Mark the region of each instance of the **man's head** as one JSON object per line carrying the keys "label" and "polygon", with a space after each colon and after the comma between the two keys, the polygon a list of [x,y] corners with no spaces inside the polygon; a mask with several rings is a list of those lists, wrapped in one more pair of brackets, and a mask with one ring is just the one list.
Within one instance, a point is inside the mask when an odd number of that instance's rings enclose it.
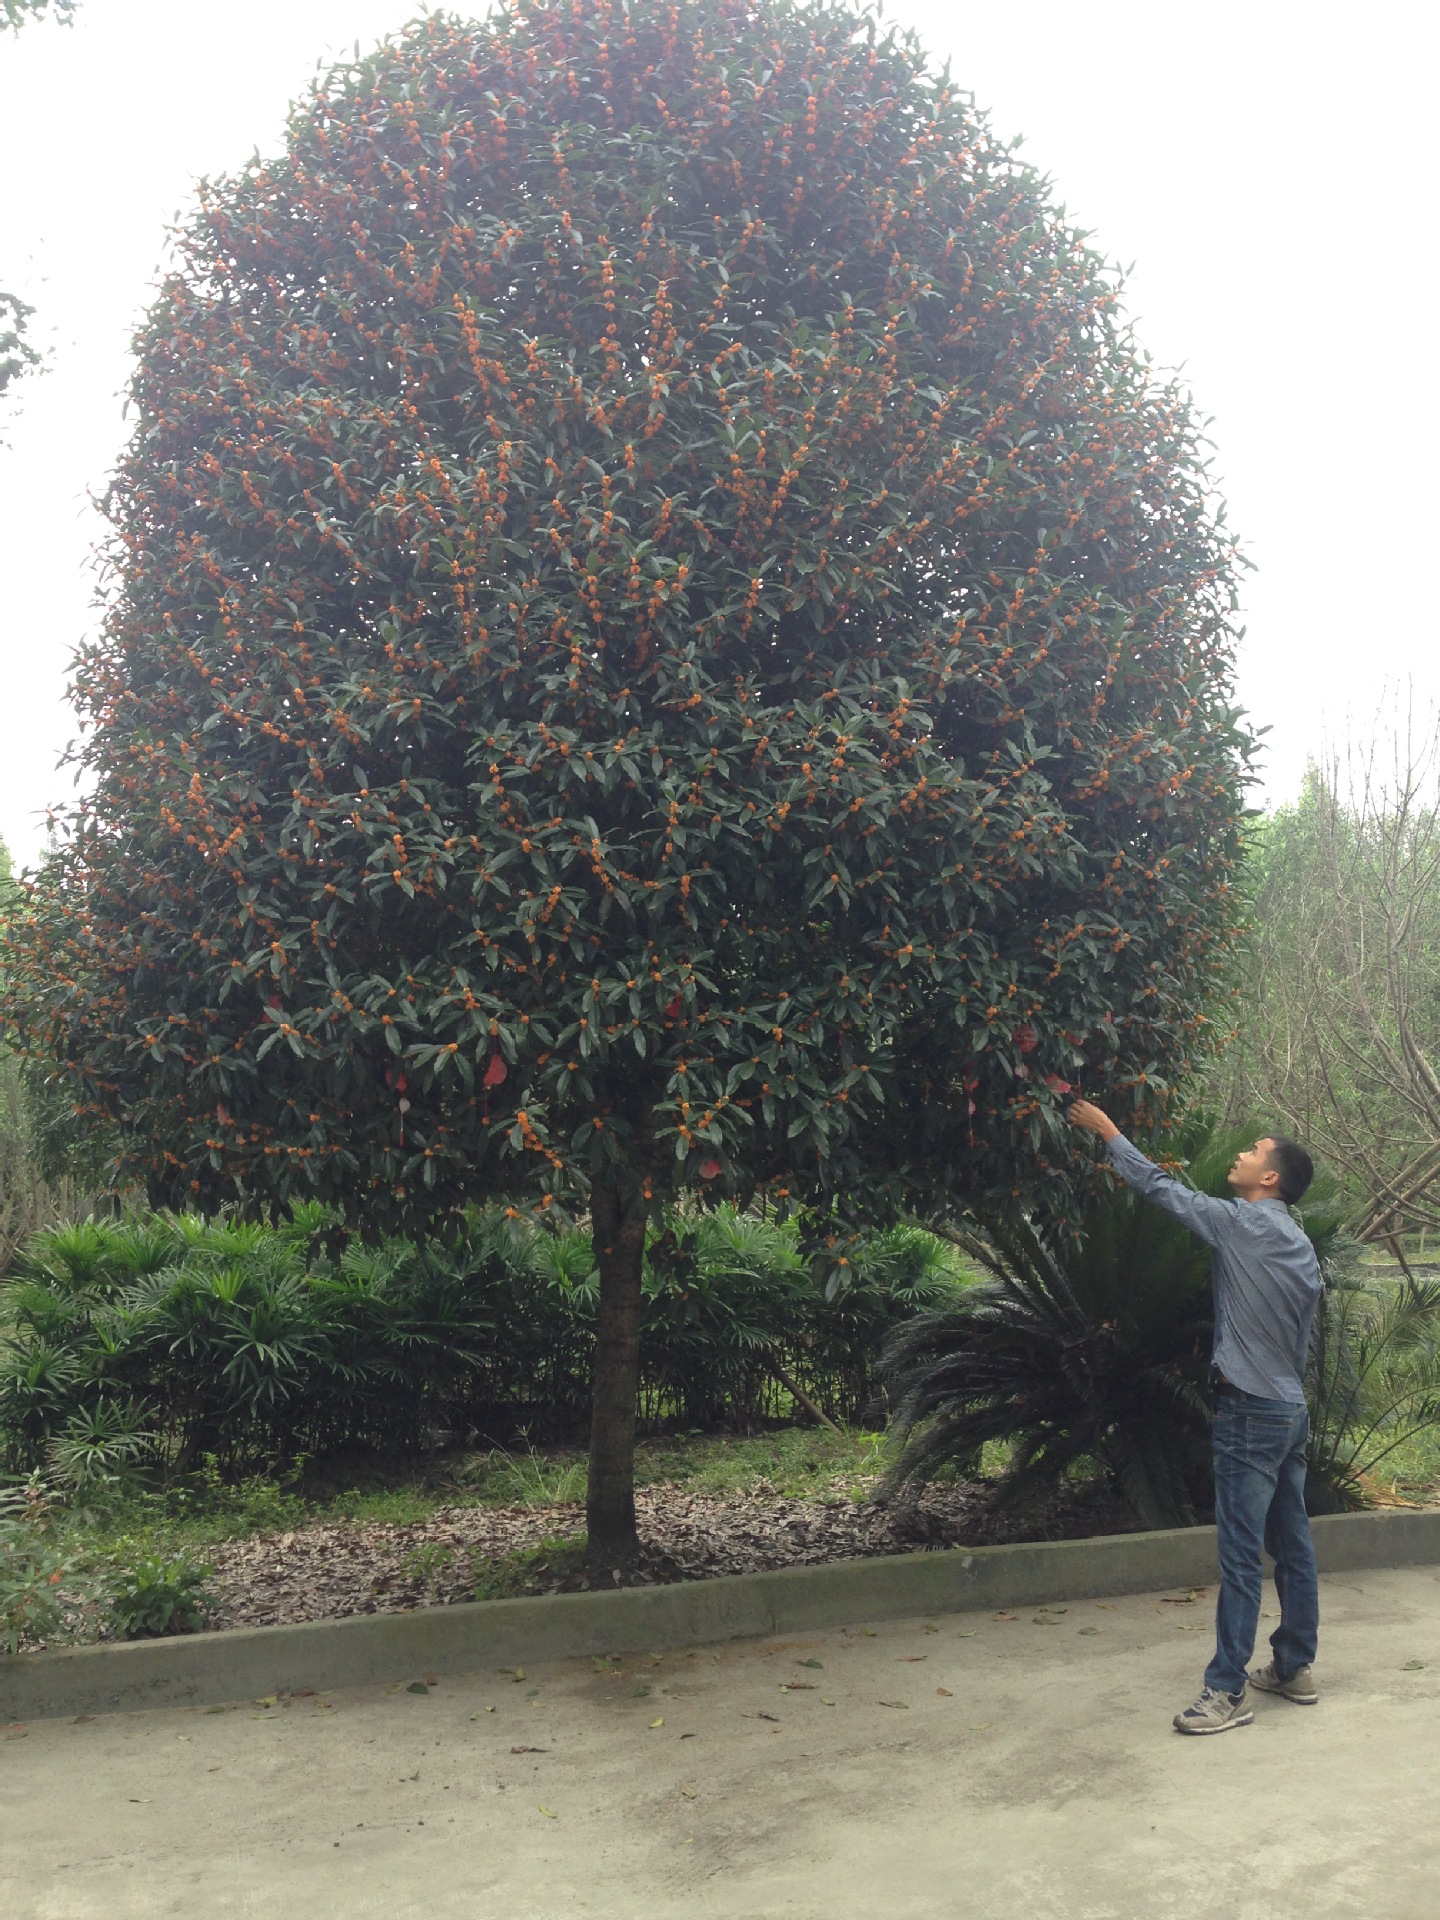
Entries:
{"label": "man's head", "polygon": [[1240,1198],[1253,1201],[1272,1197],[1292,1206],[1303,1196],[1313,1178],[1313,1163],[1307,1150],[1298,1142],[1288,1136],[1263,1136],[1237,1156],[1227,1176],[1230,1184]]}

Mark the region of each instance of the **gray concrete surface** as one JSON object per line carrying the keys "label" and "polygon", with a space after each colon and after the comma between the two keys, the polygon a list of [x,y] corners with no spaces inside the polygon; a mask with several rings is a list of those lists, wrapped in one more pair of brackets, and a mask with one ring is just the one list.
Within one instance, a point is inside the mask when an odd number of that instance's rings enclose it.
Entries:
{"label": "gray concrete surface", "polygon": [[[577,1655],[684,1647],[703,1641],[801,1631],[936,1612],[1029,1605],[1213,1580],[1217,1561],[1214,1528],[1185,1529],[863,1559],[659,1587],[484,1602],[118,1645],[99,1645],[0,1659],[0,1722],[174,1705],[205,1706],[287,1689],[352,1687],[404,1678],[418,1670],[442,1675]],[[1312,1522],[1318,1565],[1326,1572],[1408,1565],[1440,1565],[1440,1509],[1375,1511],[1323,1517]]]}
{"label": "gray concrete surface", "polygon": [[343,1920],[689,1920],[1264,1920],[1432,1920],[1440,1910],[1440,1836],[1434,1818],[1440,1764],[1440,1569],[1326,1574],[1319,1707],[1257,1697],[1255,1725],[1208,1740],[1175,1736],[1169,1715],[1192,1697],[1210,1647],[1210,1600],[1150,1594],[1017,1612],[950,1614],[626,1658],[619,1666],[582,1659],[446,1679],[422,1694],[380,1687],[225,1710],[173,1710],[8,1728],[0,1738],[0,1912],[9,1920],[213,1920],[298,1914]]}

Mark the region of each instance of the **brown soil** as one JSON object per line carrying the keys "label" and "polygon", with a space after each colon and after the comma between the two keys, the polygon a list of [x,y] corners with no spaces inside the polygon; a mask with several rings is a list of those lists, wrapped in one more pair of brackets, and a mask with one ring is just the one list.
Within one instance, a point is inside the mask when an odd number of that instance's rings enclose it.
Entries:
{"label": "brown soil", "polygon": [[[465,1601],[500,1591],[531,1593],[582,1590],[592,1584],[653,1584],[924,1550],[955,1544],[980,1545],[1020,1539],[1053,1539],[1136,1530],[1135,1517],[1115,1496],[1095,1486],[1067,1489],[1041,1511],[1024,1517],[996,1515],[989,1486],[979,1482],[927,1489],[916,1504],[903,1510],[862,1502],[791,1499],[763,1488],[745,1494],[708,1495],[660,1484],[636,1493],[643,1552],[639,1568],[592,1581],[581,1571],[573,1541],[585,1524],[578,1505],[540,1509],[457,1506],[444,1509],[422,1524],[396,1525],[337,1523],[253,1537],[210,1550],[218,1627],[280,1624]],[[524,1565],[495,1569],[496,1560],[555,1542]]]}

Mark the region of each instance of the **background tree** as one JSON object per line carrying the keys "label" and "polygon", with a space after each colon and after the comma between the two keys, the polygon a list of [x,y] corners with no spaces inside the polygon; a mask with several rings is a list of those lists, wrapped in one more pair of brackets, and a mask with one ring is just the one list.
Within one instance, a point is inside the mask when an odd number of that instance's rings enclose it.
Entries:
{"label": "background tree", "polygon": [[[92,1126],[81,1133],[76,1126],[68,1093],[60,1086],[46,1087],[38,1068],[28,1073],[18,1053],[0,1037],[0,1277],[7,1273],[17,1250],[30,1234],[89,1211],[104,1187],[103,1161],[109,1158]],[[24,898],[14,878],[9,847],[0,838],[0,960],[9,936],[9,919]]]}
{"label": "background tree", "polygon": [[0,29],[16,32],[29,21],[47,17],[70,25],[79,0],[0,0]]}
{"label": "background tree", "polygon": [[[0,288],[0,398],[11,383],[29,368],[39,363],[41,357],[26,339],[26,326],[34,311],[16,296]],[[27,21],[47,17],[70,24],[77,0],[0,0],[0,33],[17,33]]]}
{"label": "background tree", "polygon": [[1153,375],[1117,317],[1116,285],[1027,169],[911,41],[830,0],[522,4],[473,27],[434,17],[327,79],[293,118],[282,156],[207,189],[139,343],[135,435],[112,491],[115,596],[77,675],[87,794],[33,900],[4,991],[35,1052],[68,1065],[81,1113],[122,1123],[125,1161],[159,1201],[331,1199],[378,1228],[439,1219],[483,1195],[589,1208],[601,1277],[588,1524],[597,1566],[634,1554],[631,1484],[641,1263],[649,1211],[683,1188],[849,1211],[1067,1191],[1062,1102],[1071,1080],[1154,1109],[1205,1051],[1210,999],[1227,950],[1245,736],[1230,703],[1232,561],[1183,396]]}
{"label": "background tree", "polygon": [[1233,1114],[1275,1114],[1313,1143],[1321,1157],[1345,1177],[1356,1200],[1352,1228],[1361,1238],[1386,1240],[1400,1256],[1399,1233],[1440,1224],[1440,760],[1440,715],[1396,711],[1374,730],[1385,746],[1341,749],[1311,769],[1300,801],[1265,823],[1255,842],[1254,923],[1244,997],[1252,1009],[1221,1072],[1225,1099]]}

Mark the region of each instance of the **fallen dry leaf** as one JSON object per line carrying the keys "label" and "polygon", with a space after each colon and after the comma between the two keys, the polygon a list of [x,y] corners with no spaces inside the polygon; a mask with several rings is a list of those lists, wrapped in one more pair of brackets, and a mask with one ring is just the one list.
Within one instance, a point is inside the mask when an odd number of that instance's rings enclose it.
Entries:
{"label": "fallen dry leaf", "polygon": [[553,1810],[545,1806],[541,1805],[538,1809],[541,1814],[548,1818],[553,1819],[557,1817]]}
{"label": "fallen dry leaf", "polygon": [[648,1724],[651,1731],[657,1729],[664,1725],[664,1716],[663,1715]]}
{"label": "fallen dry leaf", "polygon": [[510,1751],[512,1755],[516,1755],[548,1752],[549,1750],[541,1747],[526,1745],[516,1745],[511,1747]]}
{"label": "fallen dry leaf", "polygon": [[883,1699],[878,1701],[878,1704],[888,1708],[908,1710],[908,1703]]}
{"label": "fallen dry leaf", "polygon": [[939,1696],[949,1698],[953,1697],[952,1691],[943,1687],[937,1687],[936,1691]]}

